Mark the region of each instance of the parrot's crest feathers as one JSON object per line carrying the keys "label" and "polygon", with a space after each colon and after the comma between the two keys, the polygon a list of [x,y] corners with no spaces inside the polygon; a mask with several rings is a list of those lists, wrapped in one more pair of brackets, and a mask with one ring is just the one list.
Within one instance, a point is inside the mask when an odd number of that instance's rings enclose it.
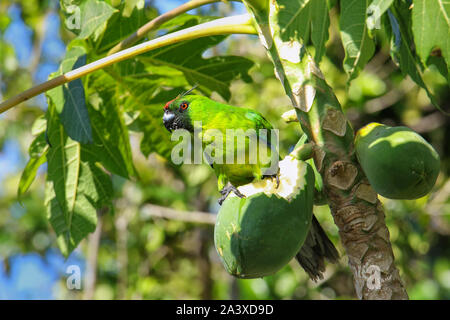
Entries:
{"label": "parrot's crest feathers", "polygon": [[199,86],[198,85],[197,82],[192,88],[185,92],[178,95],[176,99],[178,99],[189,94],[195,89]]}
{"label": "parrot's crest feathers", "polygon": [[165,110],[169,109],[172,102],[185,96],[189,94],[195,89],[199,86],[198,85],[197,82],[192,88],[185,92],[180,93],[177,97],[171,100],[165,104],[164,109]]}

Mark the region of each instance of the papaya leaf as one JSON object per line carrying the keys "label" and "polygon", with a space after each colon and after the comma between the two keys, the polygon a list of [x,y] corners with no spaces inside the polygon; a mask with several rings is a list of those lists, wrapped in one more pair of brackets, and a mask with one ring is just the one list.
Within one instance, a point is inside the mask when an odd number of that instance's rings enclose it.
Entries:
{"label": "papaya leaf", "polygon": [[34,122],[31,129],[31,132],[33,136],[37,136],[41,133],[45,132],[47,125],[45,114],[44,114],[40,116],[39,116]]}
{"label": "papaya leaf", "polygon": [[46,119],[42,116],[36,119],[33,124],[31,131],[35,138],[30,145],[28,152],[29,152],[30,158],[22,173],[19,183],[18,190],[18,198],[20,199],[24,193],[26,193],[34,180],[36,176],[38,170],[40,166],[46,162],[46,155],[48,151],[48,145],[46,139]]}
{"label": "papaya leaf", "polygon": [[195,25],[217,19],[217,17],[209,16],[201,16],[184,13],[176,17],[165,22],[159,27],[159,31],[165,30],[169,33]]}
{"label": "papaya leaf", "polygon": [[414,41],[416,46],[416,51],[424,65],[433,49],[440,49],[447,65],[450,66],[450,4],[448,1],[438,0],[428,1],[422,0],[414,0],[414,5],[412,9],[412,29],[414,37]]}
{"label": "papaya leaf", "polygon": [[279,8],[278,17],[278,23],[281,29],[280,36],[283,41],[302,38],[304,44],[308,44],[310,38],[316,50],[315,55],[315,60],[319,63],[325,52],[325,44],[329,37],[328,30],[330,22],[326,0],[298,0],[294,1],[290,0],[282,0],[278,1]]}
{"label": "papaya leaf", "polygon": [[441,56],[435,56],[430,55],[427,60],[427,66],[429,66],[434,65],[438,71],[447,81],[450,85],[450,65],[447,65],[444,58]]}
{"label": "papaya leaf", "polygon": [[[231,94],[229,88],[231,81],[239,78],[246,82],[251,82],[252,80],[247,71],[255,64],[250,60],[242,57],[232,56],[218,56],[206,59],[201,56],[208,49],[216,45],[225,40],[227,36],[210,36],[179,43],[151,51],[137,57],[140,62],[144,63],[148,72],[155,74],[164,79],[163,85],[174,86],[184,85],[183,80],[190,86],[198,84],[201,91],[208,95],[215,91],[221,95],[224,99],[229,100]],[[171,33],[203,22],[210,21],[217,18],[208,16],[199,16],[183,14],[161,25],[158,32],[167,30]],[[173,74],[172,79],[168,79],[166,72],[169,72]],[[172,71],[166,71],[170,68],[181,73],[175,74]]]}
{"label": "papaya leaf", "polygon": [[82,194],[78,195],[77,200],[72,211],[69,213],[65,212],[57,199],[52,181],[47,181],[46,188],[46,198],[45,203],[47,207],[47,214],[49,221],[57,236],[57,243],[62,254],[67,258],[70,254],[87,235],[88,234],[94,231],[97,223],[97,215],[96,210],[91,202]]}
{"label": "papaya leaf", "polygon": [[229,100],[231,96],[229,88],[231,81],[240,78],[246,82],[251,82],[251,78],[248,74],[248,70],[255,64],[250,60],[242,57],[232,56],[224,56],[214,57],[206,59],[202,58],[203,52],[207,49],[218,44],[226,38],[225,36],[211,36],[183,42],[151,51],[137,58],[145,64],[158,65],[164,65],[173,68],[182,72],[190,85],[198,84],[200,89],[209,95],[213,91],[219,93],[224,99]]}
{"label": "papaya leaf", "polygon": [[[77,79],[68,83],[48,91],[47,95],[55,105],[57,110],[60,115],[60,119],[68,135],[74,140],[83,143],[92,143],[92,129],[86,105],[84,88],[81,79]],[[86,64],[86,52],[84,48],[79,46],[75,46],[69,50],[61,64],[60,69],[54,76],[62,74]]]}
{"label": "papaya leaf", "polygon": [[77,37],[79,39],[85,39],[89,37],[106,23],[116,10],[104,1],[90,0],[85,0],[80,6],[80,18],[81,26],[80,31]]}
{"label": "papaya leaf", "polygon": [[366,23],[369,0],[353,1],[355,0],[343,0],[339,3],[341,4],[340,29],[341,37],[345,53],[344,64],[344,69],[348,76],[348,82],[357,77],[359,73],[373,55],[375,50],[375,46],[373,40],[369,37],[368,30]]}
{"label": "papaya leaf", "polygon": [[394,0],[373,0],[371,4],[368,6],[367,11],[367,17],[366,21],[369,32],[375,29],[380,29],[381,27],[381,17],[389,8],[392,4]]}
{"label": "papaya leaf", "polygon": [[123,3],[119,10],[114,13],[108,21],[104,33],[101,38],[101,40],[96,42],[96,51],[98,55],[108,50],[116,44],[132,34],[143,25],[149,21],[149,20],[145,13],[144,2],[140,0],[132,10],[128,16],[123,8],[127,3]]}
{"label": "papaya leaf", "polygon": [[73,212],[75,205],[76,197],[78,189],[78,182],[80,166],[80,144],[66,135],[56,113],[52,109],[48,116],[48,123],[49,127],[48,132],[48,139],[52,147],[49,150],[47,155],[48,167],[48,180],[53,182],[56,197],[63,211],[69,213]]}
{"label": "papaya leaf", "polygon": [[[117,78],[117,75],[114,76],[116,89],[118,90],[117,95],[123,98],[118,102],[123,106],[124,110],[130,111],[139,112],[139,118],[137,122],[138,127],[144,134],[141,144],[141,150],[146,157],[152,152],[155,152],[166,158],[170,158],[171,151],[173,144],[170,139],[170,134],[165,128],[162,121],[164,104],[178,95],[183,90],[180,88],[168,92],[161,90],[161,84],[159,76],[146,79],[139,76],[135,77],[130,74],[129,76]],[[135,75],[140,74],[138,70]]]}
{"label": "papaya leaf", "polygon": [[411,48],[411,44],[413,43],[413,39],[408,27],[410,24],[409,14],[407,8],[399,5],[396,9],[391,12],[389,9],[388,13],[389,21],[393,31],[391,41],[391,54],[394,60],[398,62],[402,74],[409,75],[414,82],[425,90],[432,104],[442,111],[434,96],[425,83],[422,76],[422,72],[421,63]]}
{"label": "papaya leaf", "polygon": [[48,147],[48,144],[46,140],[46,135],[45,131],[43,132],[42,132],[34,139],[30,145],[29,149],[29,153],[30,157],[34,158],[38,158],[42,156],[43,153],[47,151]]}
{"label": "papaya leaf", "polygon": [[127,128],[124,121],[123,116],[122,104],[118,98],[119,95],[116,81],[103,71],[100,71],[91,76],[89,80],[88,91],[92,97],[97,97],[97,101],[93,101],[88,105],[92,120],[94,143],[83,146],[85,152],[90,154],[92,159],[98,159],[106,169],[118,175],[128,178],[135,175],[135,171],[132,160],[132,155]]}
{"label": "papaya leaf", "polygon": [[46,202],[49,220],[58,237],[58,244],[62,253],[67,257],[85,236],[95,230],[97,218],[97,209],[109,203],[112,192],[112,186],[110,177],[94,164],[89,154],[84,152],[83,147],[77,142],[68,137],[59,121],[55,106],[51,101],[47,112],[48,132],[48,139],[51,145],[47,154],[48,170],[46,189]]}
{"label": "papaya leaf", "polygon": [[326,0],[311,1],[311,9],[312,13],[311,24],[311,39],[314,46],[316,50],[315,54],[315,58],[316,62],[320,62],[321,58],[325,53],[325,44],[329,37],[328,31],[330,23],[327,4]]}
{"label": "papaya leaf", "polygon": [[[40,155],[32,156],[30,158],[22,173],[19,183],[18,190],[18,198],[20,199],[28,190],[35,178],[38,170],[40,166],[46,162],[46,155],[48,151],[48,146],[43,149]],[[39,137],[35,138],[38,139]]]}
{"label": "papaya leaf", "polygon": [[113,193],[113,189],[111,180],[109,175],[105,172],[98,165],[93,162],[81,161],[79,184],[80,185],[79,192],[83,194],[96,208],[101,208],[105,206],[111,207],[111,196]]}

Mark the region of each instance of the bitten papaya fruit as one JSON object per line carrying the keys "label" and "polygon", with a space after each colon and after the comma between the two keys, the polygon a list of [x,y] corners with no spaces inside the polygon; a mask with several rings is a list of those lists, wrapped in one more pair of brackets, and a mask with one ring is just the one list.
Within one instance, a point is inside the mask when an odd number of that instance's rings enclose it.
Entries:
{"label": "bitten papaya fruit", "polygon": [[216,249],[226,270],[232,275],[241,278],[256,278],[270,275],[276,272],[289,262],[298,252],[305,240],[311,224],[314,198],[314,171],[308,163],[298,160],[292,153],[279,162],[279,186],[273,178],[268,178],[252,183],[237,188],[246,197],[240,198],[232,193],[225,199],[219,212],[215,227],[214,237]]}
{"label": "bitten papaya fruit", "polygon": [[379,194],[389,199],[415,199],[423,196],[430,192],[436,181],[440,168],[440,162],[439,155],[429,143],[417,133],[405,126],[391,127],[376,123],[370,123],[358,131],[355,140],[356,155],[362,168],[374,190]]}

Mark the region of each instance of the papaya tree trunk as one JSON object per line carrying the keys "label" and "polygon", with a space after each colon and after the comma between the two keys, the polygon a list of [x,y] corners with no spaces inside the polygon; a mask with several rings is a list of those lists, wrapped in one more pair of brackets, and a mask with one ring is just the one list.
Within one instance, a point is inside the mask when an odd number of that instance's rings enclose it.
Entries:
{"label": "papaya tree trunk", "polygon": [[[312,74],[315,92],[315,100],[309,112],[298,110],[297,115],[300,121],[302,128],[315,143],[314,161],[324,180],[324,189],[335,223],[338,227],[341,240],[347,254],[349,265],[353,274],[355,290],[359,299],[407,299],[408,297],[395,264],[388,228],[385,223],[384,211],[376,193],[369,183],[356,159],[353,142],[354,133],[331,89],[322,78]],[[305,57],[310,60],[310,65],[315,64],[310,57]]]}
{"label": "papaya tree trunk", "polygon": [[[331,88],[327,84],[324,77],[315,61],[306,49],[297,33],[286,34],[289,29],[278,13],[280,7],[276,1],[252,0],[244,1],[248,9],[253,15],[260,39],[274,65],[276,75],[284,87],[296,111],[298,119],[303,130],[314,144],[314,162],[324,181],[324,190],[335,222],[339,229],[340,238],[347,254],[350,268],[353,274],[356,292],[359,299],[409,299],[394,262],[394,257],[389,237],[389,232],[385,222],[383,208],[375,192],[370,185],[356,159],[353,142],[354,132]],[[291,25],[295,23],[290,19],[287,23]]]}

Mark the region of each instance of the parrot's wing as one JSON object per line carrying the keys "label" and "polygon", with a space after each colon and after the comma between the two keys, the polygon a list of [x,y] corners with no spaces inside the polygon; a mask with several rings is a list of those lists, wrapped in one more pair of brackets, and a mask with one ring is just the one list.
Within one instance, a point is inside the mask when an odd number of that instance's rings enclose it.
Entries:
{"label": "parrot's wing", "polygon": [[[273,128],[269,121],[268,121],[260,114],[252,110],[249,110],[245,115],[245,117],[253,122],[257,135],[260,140],[265,142],[270,149],[272,147],[271,142],[271,132],[270,132]],[[265,135],[260,135],[260,130],[262,129],[266,129],[267,131]]]}
{"label": "parrot's wing", "polygon": [[214,162],[209,153],[205,151],[203,153],[204,158],[209,165],[213,168],[214,168],[213,164]]}

